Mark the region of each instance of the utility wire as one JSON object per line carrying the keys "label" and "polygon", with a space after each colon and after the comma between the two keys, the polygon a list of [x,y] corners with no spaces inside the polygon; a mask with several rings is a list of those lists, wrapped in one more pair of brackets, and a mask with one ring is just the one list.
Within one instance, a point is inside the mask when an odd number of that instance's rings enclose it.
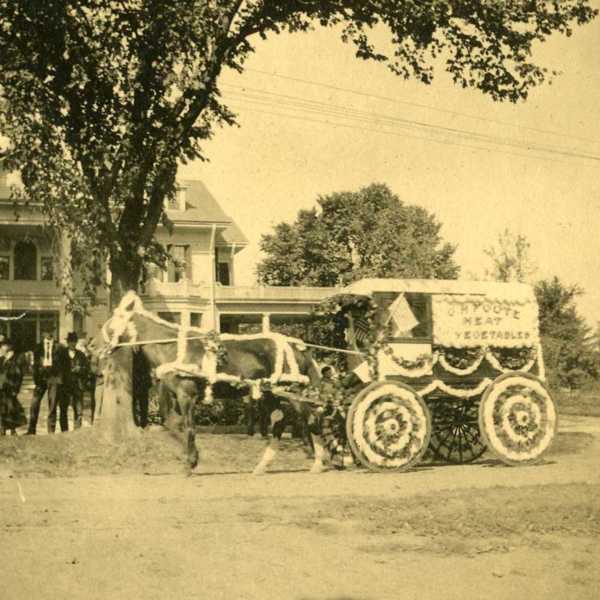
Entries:
{"label": "utility wire", "polygon": [[271,116],[276,116],[308,122],[330,125],[336,127],[340,127],[372,133],[384,134],[402,138],[408,138],[434,142],[440,144],[457,146],[477,150],[482,150],[488,152],[493,152],[532,159],[539,159],[554,162],[567,162],[545,156],[519,153],[470,144],[466,144],[445,140],[408,134],[401,134],[397,132],[375,129],[368,127],[361,127],[344,123],[338,123],[322,119],[318,119],[297,115],[275,112],[271,110],[263,110],[258,108],[248,107],[244,105],[244,101],[240,100],[243,109],[249,111],[264,114]]}
{"label": "utility wire", "polygon": [[[258,94],[246,94],[233,91],[226,94],[236,100],[239,100],[264,106],[272,106],[279,109],[285,109],[297,112],[328,116],[369,124],[384,125],[411,130],[425,129],[436,134],[448,134],[471,141],[480,142],[526,150],[554,154],[566,157],[600,161],[600,156],[560,147],[543,145],[523,140],[517,140],[484,134],[472,131],[433,125],[426,123],[361,111],[356,109],[314,101],[306,100],[292,96],[259,91]],[[273,101],[268,94],[283,98],[284,100]]]}
{"label": "utility wire", "polygon": [[249,68],[245,68],[246,71],[252,72],[273,77],[325,88],[360,96],[378,99],[398,104],[416,107],[485,122],[523,129],[539,133],[560,137],[569,138],[596,144],[600,144],[600,140],[569,134],[562,132],[522,125],[507,121],[478,116],[449,109],[445,109],[434,106],[366,92],[334,85],[257,69]]}

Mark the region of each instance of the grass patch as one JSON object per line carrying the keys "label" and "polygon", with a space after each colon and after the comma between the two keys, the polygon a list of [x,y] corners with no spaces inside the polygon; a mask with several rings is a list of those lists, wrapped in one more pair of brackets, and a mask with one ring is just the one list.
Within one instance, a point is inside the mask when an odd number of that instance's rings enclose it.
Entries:
{"label": "grass patch", "polygon": [[600,390],[594,388],[575,392],[567,392],[560,390],[552,390],[552,396],[557,405],[559,414],[585,416],[600,417]]}
{"label": "grass patch", "polygon": [[593,536],[600,535],[600,484],[558,484],[517,488],[497,487],[486,489],[464,489],[398,499],[327,499],[320,503],[317,511],[303,516],[302,523],[316,522],[330,514],[335,514],[339,520],[360,521],[364,529],[370,533],[387,534],[409,533],[417,536],[441,537],[451,540],[517,537],[532,535],[560,534]]}
{"label": "grass patch", "polygon": [[593,434],[582,432],[559,432],[557,434],[547,455],[547,457],[574,454],[580,454],[585,452],[593,445],[595,438]]}
{"label": "grass patch", "polygon": [[[29,436],[7,436],[0,439],[0,471],[23,477],[47,476],[52,477],[74,477],[82,475],[99,475],[124,473],[141,474],[145,472],[158,473],[182,473],[184,466],[184,455],[182,443],[165,431],[145,431],[138,436],[128,437],[116,445],[107,442],[92,429],[86,428],[64,434]],[[260,459],[266,443],[259,436],[198,434],[197,440],[200,456],[199,472],[250,472]],[[309,462],[299,440],[285,439],[282,443],[282,448],[273,465],[273,469],[294,470],[308,468]]]}

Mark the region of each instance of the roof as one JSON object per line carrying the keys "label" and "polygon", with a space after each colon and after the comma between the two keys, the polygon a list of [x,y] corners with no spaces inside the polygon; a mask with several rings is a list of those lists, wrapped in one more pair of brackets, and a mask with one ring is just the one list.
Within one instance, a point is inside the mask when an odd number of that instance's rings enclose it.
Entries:
{"label": "roof", "polygon": [[184,188],[186,205],[185,210],[167,209],[169,216],[179,222],[186,222],[228,224],[232,222],[231,218],[224,212],[214,197],[201,181],[193,180],[184,180],[178,182],[179,187]]}
{"label": "roof", "polygon": [[244,246],[248,244],[247,239],[234,221],[224,211],[204,183],[198,180],[179,180],[178,185],[185,190],[185,210],[168,209],[167,214],[174,223],[181,226],[197,224],[222,225],[223,227],[217,234],[217,243]]}
{"label": "roof", "polygon": [[375,293],[415,293],[463,295],[479,295],[519,300],[534,300],[533,288],[526,284],[514,282],[507,283],[490,281],[446,280],[424,279],[397,279],[370,278],[360,280],[349,285],[343,289],[343,293],[362,295],[371,295]]}
{"label": "roof", "polygon": [[217,233],[216,244],[219,245],[234,245],[238,247],[236,251],[240,250],[248,244],[248,240],[236,224],[233,221],[227,228]]}
{"label": "roof", "polygon": [[[224,245],[230,245],[235,244],[240,249],[248,244],[248,240],[237,225],[223,210],[215,198],[201,181],[195,180],[180,180],[177,185],[185,189],[186,210],[167,209],[168,217],[177,225],[185,227],[187,225],[202,224],[220,226],[216,238],[217,244]],[[0,202],[9,203],[10,193],[10,188],[0,179]],[[10,204],[12,210],[12,202]]]}

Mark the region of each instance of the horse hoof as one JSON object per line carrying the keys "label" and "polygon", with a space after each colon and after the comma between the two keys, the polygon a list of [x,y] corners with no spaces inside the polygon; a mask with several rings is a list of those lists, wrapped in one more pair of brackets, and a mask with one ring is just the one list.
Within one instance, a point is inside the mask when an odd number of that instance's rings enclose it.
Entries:
{"label": "horse hoof", "polygon": [[311,467],[310,472],[312,474],[319,474],[325,472],[326,468],[321,464],[315,464]]}
{"label": "horse hoof", "polygon": [[252,472],[253,475],[256,476],[261,476],[266,474],[266,468],[264,467],[259,467],[257,466]]}

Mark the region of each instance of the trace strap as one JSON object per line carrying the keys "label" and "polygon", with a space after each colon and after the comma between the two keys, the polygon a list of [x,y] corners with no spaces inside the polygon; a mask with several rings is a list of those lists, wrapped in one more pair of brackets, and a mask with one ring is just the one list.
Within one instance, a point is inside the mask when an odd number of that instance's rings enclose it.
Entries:
{"label": "trace strap", "polygon": [[[165,343],[178,342],[178,338],[164,338],[166,339],[145,340],[133,342],[121,342],[114,345],[113,348],[131,346],[147,345],[152,344]],[[187,340],[206,340],[208,336],[196,336],[184,338]]]}

